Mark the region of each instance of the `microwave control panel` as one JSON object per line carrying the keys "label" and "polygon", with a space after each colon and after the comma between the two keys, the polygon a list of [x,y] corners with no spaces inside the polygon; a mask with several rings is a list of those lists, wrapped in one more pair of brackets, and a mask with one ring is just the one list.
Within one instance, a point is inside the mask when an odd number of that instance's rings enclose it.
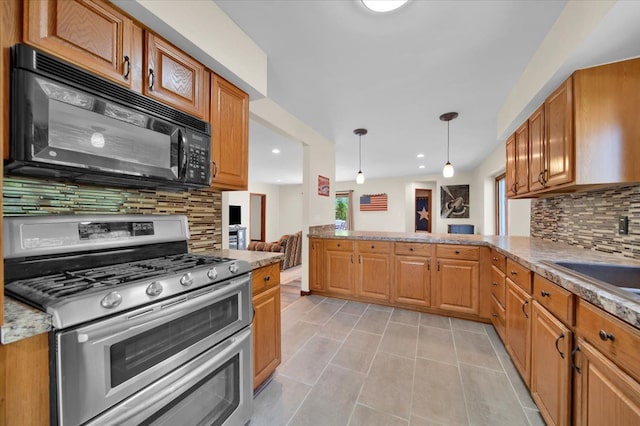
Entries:
{"label": "microwave control panel", "polygon": [[210,147],[207,140],[200,141],[200,138],[192,134],[190,139],[190,143],[188,143],[186,181],[190,183],[205,184],[210,184],[210,175],[211,171],[210,162]]}

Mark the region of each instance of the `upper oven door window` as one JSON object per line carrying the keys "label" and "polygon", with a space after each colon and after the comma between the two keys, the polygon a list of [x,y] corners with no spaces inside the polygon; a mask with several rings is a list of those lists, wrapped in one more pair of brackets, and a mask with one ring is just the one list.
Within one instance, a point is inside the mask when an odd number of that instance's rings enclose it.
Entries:
{"label": "upper oven door window", "polygon": [[178,180],[181,145],[185,132],[182,128],[131,108],[73,87],[24,70],[15,70],[16,75],[14,106],[19,113],[14,115],[14,149],[15,159],[97,170],[108,172],[172,180]]}

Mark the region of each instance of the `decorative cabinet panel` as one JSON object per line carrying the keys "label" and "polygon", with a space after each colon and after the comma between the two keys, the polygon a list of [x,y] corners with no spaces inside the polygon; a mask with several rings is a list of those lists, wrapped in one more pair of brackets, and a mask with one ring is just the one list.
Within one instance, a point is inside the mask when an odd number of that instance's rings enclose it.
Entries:
{"label": "decorative cabinet panel", "polygon": [[544,104],[545,134],[545,168],[543,172],[544,187],[551,187],[572,182],[574,178],[574,150],[573,127],[573,111],[572,78],[570,77],[548,97]]}
{"label": "decorative cabinet panel", "polygon": [[354,245],[352,241],[334,240],[326,240],[324,244],[325,248],[325,278],[326,290],[340,295],[347,295],[351,296],[355,294],[355,273],[356,271],[354,261]]}
{"label": "decorative cabinet panel", "polygon": [[515,133],[516,155],[516,167],[515,194],[521,194],[529,192],[529,127],[528,122],[526,122],[518,128]]}
{"label": "decorative cabinet panel", "polygon": [[433,245],[427,244],[402,243],[395,243],[394,270],[394,276],[391,287],[391,301],[395,303],[406,304],[424,307],[430,307],[431,277],[431,262]]}
{"label": "decorative cabinet panel", "polygon": [[254,316],[253,322],[254,374],[254,389],[261,385],[275,370],[281,361],[281,316],[280,293],[280,267],[279,262],[256,269],[252,273],[253,300]]}
{"label": "decorative cabinet panel", "polygon": [[142,53],[142,46],[134,47],[133,22],[107,2],[99,0],[29,0],[24,2],[24,41],[42,50],[57,56],[110,80],[130,88],[134,87],[132,82],[141,77],[134,75],[133,64]]}
{"label": "decorative cabinet panel", "polygon": [[544,113],[545,109],[543,104],[530,116],[528,121],[529,131],[529,190],[533,192],[544,188],[545,184],[546,174],[548,170],[546,162],[547,156],[545,152],[546,145]]}
{"label": "decorative cabinet panel", "polygon": [[208,72],[203,65],[161,38],[150,32],[145,32],[146,64],[143,81],[143,94],[205,120],[209,120],[209,87],[210,81]]}
{"label": "decorative cabinet panel", "polygon": [[531,323],[531,296],[525,292],[507,277],[506,294],[506,348],[514,364],[525,382],[529,387],[530,381]]}
{"label": "decorative cabinet panel", "polygon": [[511,197],[517,195],[516,189],[517,183],[517,152],[516,145],[515,134],[509,137],[506,141],[506,196]]}
{"label": "decorative cabinet panel", "polygon": [[246,190],[248,185],[249,127],[249,95],[213,73],[211,88],[211,114],[212,136],[212,187],[227,189]]}
{"label": "decorative cabinet panel", "polygon": [[356,244],[358,263],[356,289],[356,295],[364,297],[389,301],[389,289],[391,270],[391,249],[392,243],[376,241],[358,241]]}
{"label": "decorative cabinet panel", "polygon": [[571,415],[571,363],[572,333],[567,327],[536,301],[534,300],[531,321],[531,383],[530,388],[532,396],[538,407],[547,425],[570,425]]}
{"label": "decorative cabinet panel", "polygon": [[309,242],[309,256],[310,260],[309,265],[309,287],[311,291],[325,291],[323,268],[324,270],[324,265],[323,258],[324,260],[323,240],[311,238]]}

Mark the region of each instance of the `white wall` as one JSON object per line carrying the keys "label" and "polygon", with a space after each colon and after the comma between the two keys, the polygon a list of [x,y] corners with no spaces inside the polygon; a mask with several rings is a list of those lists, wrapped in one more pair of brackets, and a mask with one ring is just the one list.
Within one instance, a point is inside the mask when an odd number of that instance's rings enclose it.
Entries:
{"label": "white wall", "polygon": [[303,196],[302,185],[282,185],[280,188],[280,199],[278,212],[279,226],[279,232],[281,235],[286,234],[291,234],[302,230],[302,212]]}

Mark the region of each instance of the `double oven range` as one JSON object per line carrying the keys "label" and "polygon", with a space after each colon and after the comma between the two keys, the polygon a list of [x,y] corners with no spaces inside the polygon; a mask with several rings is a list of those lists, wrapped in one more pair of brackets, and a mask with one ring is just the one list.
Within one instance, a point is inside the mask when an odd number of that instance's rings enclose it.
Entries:
{"label": "double oven range", "polygon": [[186,216],[119,215],[72,216],[4,217],[3,242],[5,261],[5,290],[7,294],[51,314],[53,327],[50,337],[51,423],[61,425],[243,425],[249,421],[252,411],[251,267],[247,262],[218,257],[189,254],[187,248],[189,233]]}

